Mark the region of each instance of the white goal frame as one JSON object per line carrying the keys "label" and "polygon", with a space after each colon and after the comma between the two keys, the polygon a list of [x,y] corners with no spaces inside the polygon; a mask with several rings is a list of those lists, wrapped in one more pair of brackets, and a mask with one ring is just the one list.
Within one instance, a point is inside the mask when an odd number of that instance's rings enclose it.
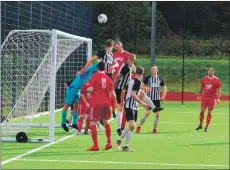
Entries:
{"label": "white goal frame", "polygon": [[[48,127],[49,131],[48,139],[30,139],[30,142],[54,142],[55,140],[55,127],[60,127],[60,125],[55,125],[55,100],[56,80],[56,74],[58,70],[56,67],[57,58],[57,54],[58,48],[57,50],[58,36],[66,37],[64,38],[82,41],[87,43],[87,59],[89,59],[92,55],[92,39],[78,36],[67,33],[54,29],[50,30],[12,30],[7,36],[1,46],[1,53],[2,55],[2,50],[8,38],[9,37],[16,32],[39,32],[50,33],[52,34],[51,47],[50,45],[51,53],[51,69],[50,76],[51,74],[50,85],[50,93],[49,114],[49,123]],[[15,138],[1,137],[1,141],[6,142],[13,142],[17,140]],[[4,130],[4,121],[1,125],[2,130]],[[0,71],[2,66],[2,64],[0,60]],[[47,125],[36,125],[39,126],[44,127]],[[2,101],[2,97],[0,94],[0,101]],[[33,127],[32,123],[31,125],[30,123],[29,127]],[[1,104],[0,106],[0,113],[1,111]],[[37,111],[36,112],[34,115],[36,115]],[[2,88],[1,86],[0,84],[0,88]],[[26,85],[25,90],[27,87]],[[17,126],[19,125],[14,125]]]}

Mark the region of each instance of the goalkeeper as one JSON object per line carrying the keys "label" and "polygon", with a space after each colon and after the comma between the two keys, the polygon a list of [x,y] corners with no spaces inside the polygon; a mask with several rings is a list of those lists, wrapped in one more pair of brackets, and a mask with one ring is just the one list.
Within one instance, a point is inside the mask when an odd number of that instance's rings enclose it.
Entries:
{"label": "goalkeeper", "polygon": [[80,92],[83,85],[84,84],[91,78],[93,73],[97,72],[97,65],[98,65],[97,63],[87,68],[84,72],[85,73],[78,72],[76,76],[66,91],[65,103],[63,107],[62,114],[62,120],[61,125],[63,129],[67,132],[69,132],[69,128],[67,127],[66,122],[67,111],[70,105],[73,104],[72,123],[72,128],[76,129],[77,131],[77,126],[78,112],[77,114],[78,107],[78,103],[80,95]]}

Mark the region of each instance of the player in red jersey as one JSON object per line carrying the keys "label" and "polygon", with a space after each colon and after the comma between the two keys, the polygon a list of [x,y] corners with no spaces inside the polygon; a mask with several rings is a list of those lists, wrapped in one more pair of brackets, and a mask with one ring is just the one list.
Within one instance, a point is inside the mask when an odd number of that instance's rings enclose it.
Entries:
{"label": "player in red jersey", "polygon": [[208,109],[208,113],[206,122],[205,131],[206,132],[208,131],[208,127],[212,117],[212,112],[216,103],[218,104],[220,103],[221,89],[221,84],[220,79],[214,76],[215,71],[213,68],[209,68],[208,71],[208,76],[205,76],[201,81],[201,87],[199,95],[197,99],[200,101],[201,99],[201,104],[200,119],[200,123],[196,130],[198,130],[202,129],[202,126],[204,117],[204,113],[205,111],[207,107]]}
{"label": "player in red jersey", "polygon": [[115,42],[114,45],[115,52],[114,53],[114,59],[116,60],[119,65],[119,66],[115,68],[115,73],[113,75],[114,78],[118,76],[117,75],[121,67],[128,59],[130,53],[124,50],[123,47],[122,43],[120,42]]}
{"label": "player in red jersey", "polygon": [[[114,48],[116,52],[114,52],[114,58],[117,62],[119,65],[119,66],[115,68],[115,71],[113,75],[114,82],[116,82],[116,81],[119,71],[124,63],[129,60],[128,59],[130,54],[130,53],[124,50],[123,47],[122,43],[120,42],[115,42],[114,44]],[[124,108],[122,112],[120,108],[117,108],[116,115],[117,115],[116,118],[117,123],[121,122],[121,127],[121,129],[124,129],[126,122],[126,118]],[[135,74],[136,68],[134,64],[133,63],[132,68],[132,69]],[[121,118],[122,120],[122,121],[120,120]],[[120,129],[119,125],[120,126],[119,124],[118,129],[119,127]]]}
{"label": "player in red jersey", "polygon": [[[92,93],[91,103],[90,122],[91,135],[94,145],[90,148],[86,150],[89,151],[98,151],[99,147],[97,137],[97,131],[96,127],[97,121],[101,120],[102,119],[105,129],[107,140],[107,144],[104,150],[107,150],[112,148],[111,134],[111,129],[109,124],[108,121],[110,118],[111,114],[110,107],[112,104],[116,105],[116,102],[115,98],[116,98],[114,89],[114,85],[112,81],[109,76],[105,74],[104,69],[105,71],[105,63],[103,62],[99,62],[98,65],[98,73],[96,73],[92,76],[89,87],[87,91]],[[112,103],[112,101],[115,102],[115,103]]]}
{"label": "player in red jersey", "polygon": [[78,106],[79,111],[78,128],[78,133],[77,133],[78,135],[81,134],[82,126],[84,119],[85,116],[87,116],[86,124],[84,134],[88,134],[88,130],[90,125],[89,112],[90,114],[90,104],[91,94],[86,91],[89,86],[89,82],[86,83],[82,86],[80,98],[79,103],[79,108]]}

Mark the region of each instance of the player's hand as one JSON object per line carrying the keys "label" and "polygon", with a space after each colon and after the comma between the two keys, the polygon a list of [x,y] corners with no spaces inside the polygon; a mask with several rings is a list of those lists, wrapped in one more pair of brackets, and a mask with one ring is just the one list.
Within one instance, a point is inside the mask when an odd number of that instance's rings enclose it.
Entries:
{"label": "player's hand", "polygon": [[219,104],[220,103],[220,99],[216,99],[216,103]]}
{"label": "player's hand", "polygon": [[160,100],[163,101],[164,101],[165,97],[161,97]]}
{"label": "player's hand", "polygon": [[117,108],[118,105],[116,101],[113,103],[113,107],[116,108]]}
{"label": "player's hand", "polygon": [[147,92],[151,92],[152,90],[152,88],[147,87],[146,90]]}
{"label": "player's hand", "polygon": [[86,103],[86,107],[89,108],[90,108],[90,104],[88,103]]}
{"label": "player's hand", "polygon": [[80,74],[81,72],[82,74],[85,72],[85,68],[84,68],[80,70]]}
{"label": "player's hand", "polygon": [[140,103],[141,106],[146,109],[150,107],[147,105],[148,104],[141,102],[143,103]]}
{"label": "player's hand", "polygon": [[198,102],[199,101],[201,100],[201,96],[199,95],[197,98]]}

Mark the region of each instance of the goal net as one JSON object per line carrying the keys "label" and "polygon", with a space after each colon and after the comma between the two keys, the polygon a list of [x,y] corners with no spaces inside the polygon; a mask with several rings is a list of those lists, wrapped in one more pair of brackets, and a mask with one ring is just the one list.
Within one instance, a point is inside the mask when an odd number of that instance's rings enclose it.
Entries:
{"label": "goal net", "polygon": [[90,39],[73,35],[56,30],[13,30],[8,34],[1,47],[1,101],[1,111],[2,141],[24,141],[24,137],[30,140],[48,142],[52,142],[62,135],[65,135],[61,129],[54,131],[55,124],[61,125],[61,109],[64,103],[65,95],[65,90],[64,83],[73,79],[77,71],[83,67],[88,57],[90,57],[92,52],[92,40]]}

